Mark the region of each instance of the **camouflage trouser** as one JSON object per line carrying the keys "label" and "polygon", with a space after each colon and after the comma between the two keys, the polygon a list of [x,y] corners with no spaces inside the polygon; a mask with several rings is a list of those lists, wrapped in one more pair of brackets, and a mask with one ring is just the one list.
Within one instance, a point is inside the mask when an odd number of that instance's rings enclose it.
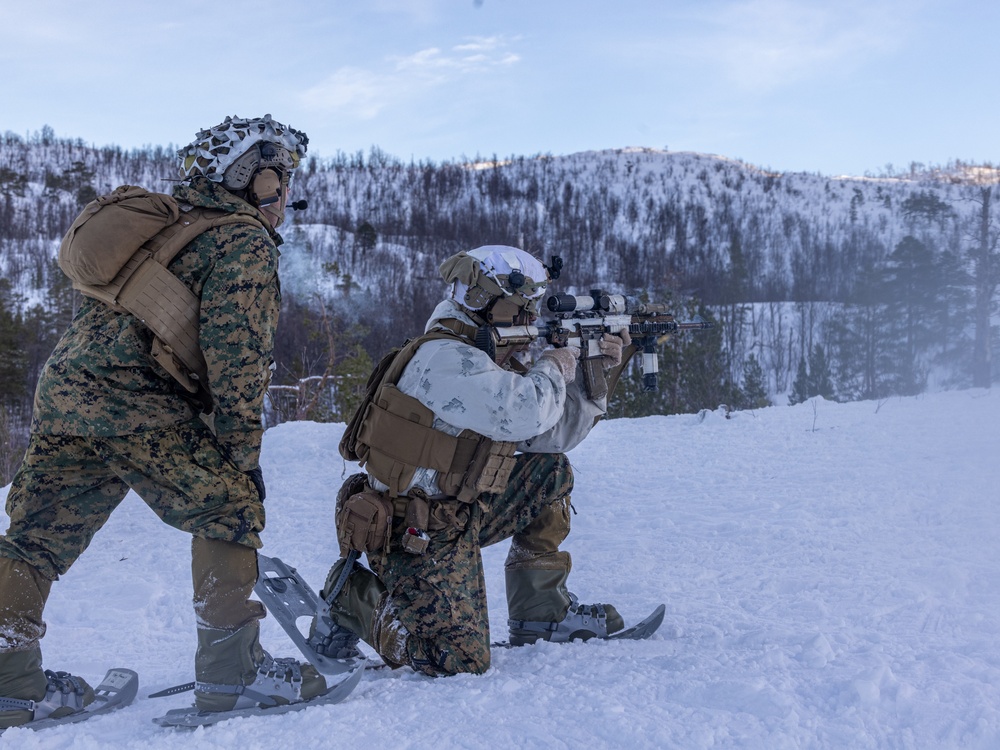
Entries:
{"label": "camouflage trouser", "polygon": [[264,510],[253,482],[222,455],[212,434],[202,421],[196,419],[174,428],[130,435],[101,438],[32,434],[23,463],[13,481],[6,503],[11,522],[6,536],[0,537],[0,556],[26,562],[52,581],[71,567],[131,487],[165,523],[199,537],[238,543],[255,549],[261,546],[259,533],[264,527]]}
{"label": "camouflage trouser", "polygon": [[[376,648],[390,652],[389,644],[397,644],[406,653],[382,653],[388,661],[405,664],[428,675],[449,675],[463,672],[482,673],[490,666],[490,636],[484,576],[480,549],[513,537],[506,568],[527,566],[548,570],[559,568],[568,574],[570,563],[569,554],[557,549],[569,532],[569,493],[574,482],[569,461],[563,454],[521,454],[504,493],[479,496],[478,502],[466,505],[452,499],[436,509],[432,500],[432,516],[453,515],[451,527],[430,532],[430,544],[425,554],[415,555],[400,550],[397,545],[385,558],[369,558],[369,563],[388,589],[388,598],[377,613],[376,631],[384,634]],[[405,524],[397,517],[393,527],[393,540],[401,539]],[[410,635],[399,639],[399,625]]]}

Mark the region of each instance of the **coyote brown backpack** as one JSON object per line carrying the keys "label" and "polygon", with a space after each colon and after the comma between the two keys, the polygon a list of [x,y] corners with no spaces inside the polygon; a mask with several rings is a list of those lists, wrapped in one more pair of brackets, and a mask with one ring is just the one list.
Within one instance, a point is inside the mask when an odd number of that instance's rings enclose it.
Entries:
{"label": "coyote brown backpack", "polygon": [[207,230],[232,223],[249,223],[264,227],[259,218],[250,211],[231,213],[179,204],[172,196],[152,192],[140,187],[124,185],[89,203],[73,223],[61,242],[58,257],[59,266],[82,293],[135,316],[154,333],[152,357],[191,394],[199,394],[205,412],[210,412],[212,403],[207,384],[207,367],[199,345],[199,298],[166,267],[189,242]]}

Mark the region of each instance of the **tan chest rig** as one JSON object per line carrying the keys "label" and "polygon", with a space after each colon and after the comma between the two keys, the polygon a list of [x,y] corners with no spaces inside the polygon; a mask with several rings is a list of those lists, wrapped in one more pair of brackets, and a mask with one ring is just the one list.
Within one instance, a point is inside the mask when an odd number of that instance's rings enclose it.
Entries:
{"label": "tan chest rig", "polygon": [[473,502],[479,494],[499,492],[505,489],[514,465],[515,443],[492,440],[467,429],[455,437],[433,429],[434,413],[416,399],[401,392],[395,384],[421,344],[445,338],[470,344],[476,329],[453,320],[442,322],[452,330],[430,332],[407,342],[401,349],[383,359],[372,375],[378,382],[369,381],[370,398],[366,398],[349,424],[340,448],[343,457],[357,461],[373,476],[387,486],[390,498],[400,497],[412,482],[417,468],[424,467],[438,471],[438,484],[443,492],[465,503]]}
{"label": "tan chest rig", "polygon": [[[419,553],[426,549],[425,531],[447,522],[430,511],[428,499],[420,489],[404,495],[420,466],[438,471],[437,481],[442,492],[464,504],[473,503],[480,494],[504,491],[515,465],[516,443],[492,440],[468,429],[453,437],[433,428],[434,413],[416,399],[401,392],[396,385],[403,371],[421,345],[430,341],[445,339],[471,344],[477,329],[454,320],[441,321],[449,330],[431,332],[413,339],[384,357],[370,376],[365,399],[349,422],[340,446],[341,455],[347,460],[356,461],[389,489],[381,493],[368,488],[363,474],[348,478],[338,498],[337,522],[342,554],[346,555],[348,550],[379,554],[389,552],[392,516],[403,517],[418,535],[404,535],[402,548]],[[443,507],[438,509],[443,515],[454,516]]]}

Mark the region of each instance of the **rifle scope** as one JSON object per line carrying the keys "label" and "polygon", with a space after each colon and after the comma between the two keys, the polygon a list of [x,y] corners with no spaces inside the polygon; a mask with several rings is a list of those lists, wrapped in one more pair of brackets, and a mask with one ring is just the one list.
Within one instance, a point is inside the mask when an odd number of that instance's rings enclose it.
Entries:
{"label": "rifle scope", "polygon": [[635,298],[617,294],[610,294],[602,290],[593,289],[588,296],[581,296],[566,294],[554,294],[547,298],[546,305],[551,312],[560,313],[596,311],[615,314],[623,314],[635,310],[639,305]]}

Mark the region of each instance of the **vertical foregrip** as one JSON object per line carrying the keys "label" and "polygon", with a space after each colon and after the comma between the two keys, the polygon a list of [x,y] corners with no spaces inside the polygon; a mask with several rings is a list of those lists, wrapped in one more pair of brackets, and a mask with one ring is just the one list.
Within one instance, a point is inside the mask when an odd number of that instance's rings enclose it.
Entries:
{"label": "vertical foregrip", "polygon": [[593,400],[597,400],[604,397],[608,394],[608,389],[607,382],[602,365],[602,358],[600,355],[595,357],[591,356],[581,357],[581,365],[583,370],[584,382],[588,399]]}

